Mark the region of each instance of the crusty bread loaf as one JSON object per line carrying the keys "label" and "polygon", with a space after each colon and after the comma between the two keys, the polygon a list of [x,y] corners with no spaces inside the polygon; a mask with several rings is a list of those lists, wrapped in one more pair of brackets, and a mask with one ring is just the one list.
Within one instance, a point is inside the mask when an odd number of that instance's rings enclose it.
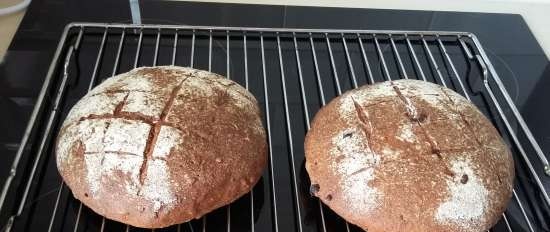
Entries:
{"label": "crusty bread loaf", "polygon": [[380,83],[350,91],[333,100],[318,112],[307,135],[305,144],[306,168],[312,183],[311,191],[333,210],[348,221],[370,232],[402,232],[448,231],[481,232],[493,226],[504,211],[511,196],[514,176],[514,166],[510,151],[494,127],[473,104],[451,90],[431,83],[415,80],[400,80]]}
{"label": "crusty bread loaf", "polygon": [[197,218],[236,199],[249,191],[258,180],[266,164],[267,146],[259,108],[254,97],[238,84],[223,77],[209,72],[173,66],[139,68],[108,79],[85,95],[72,109],[63,123],[56,145],[57,166],[61,175],[75,197],[96,212],[108,218],[139,227],[150,228],[164,227]]}

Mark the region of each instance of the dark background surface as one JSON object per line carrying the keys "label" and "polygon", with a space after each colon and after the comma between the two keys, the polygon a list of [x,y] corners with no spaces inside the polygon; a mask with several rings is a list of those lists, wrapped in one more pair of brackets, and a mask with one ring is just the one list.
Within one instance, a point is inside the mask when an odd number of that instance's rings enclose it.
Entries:
{"label": "dark background surface", "polygon": [[[141,15],[144,23],[203,25],[251,27],[328,28],[357,29],[410,30],[433,30],[466,31],[475,33],[483,44],[492,62],[512,97],[544,151],[550,151],[550,125],[547,121],[550,116],[549,98],[550,82],[550,67],[549,62],[520,15],[497,14],[360,9],[297,7],[175,2],[141,1]],[[128,2],[103,0],[91,1],[61,0],[34,0],[28,10],[0,68],[0,131],[5,132],[0,134],[0,179],[2,184],[7,174],[37,96],[64,26],[70,22],[111,22],[130,23],[131,19]],[[533,156],[533,161],[538,162]]]}

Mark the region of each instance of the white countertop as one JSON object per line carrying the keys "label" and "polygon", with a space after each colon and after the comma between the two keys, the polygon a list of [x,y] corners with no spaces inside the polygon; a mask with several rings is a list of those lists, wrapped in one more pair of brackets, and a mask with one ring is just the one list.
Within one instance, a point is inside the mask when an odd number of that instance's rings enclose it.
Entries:
{"label": "white countertop", "polygon": [[546,56],[550,59],[550,0],[314,0],[220,0],[201,0],[201,2],[220,2],[233,3],[256,4],[283,5],[308,6],[340,7],[361,8],[395,9],[412,10],[456,11],[463,12],[511,13],[520,14],[524,18],[535,37],[545,52]]}

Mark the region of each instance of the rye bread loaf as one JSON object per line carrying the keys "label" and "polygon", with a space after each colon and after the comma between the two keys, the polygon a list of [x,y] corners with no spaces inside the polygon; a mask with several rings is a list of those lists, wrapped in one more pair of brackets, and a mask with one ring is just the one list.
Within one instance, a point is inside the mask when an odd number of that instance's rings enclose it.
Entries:
{"label": "rye bread loaf", "polygon": [[363,87],[350,91],[335,99],[317,113],[305,140],[306,168],[312,182],[311,191],[338,214],[348,221],[370,232],[402,232],[448,231],[477,232],[486,231],[495,224],[504,211],[512,193],[514,174],[513,160],[510,151],[488,119],[470,102],[450,89],[430,83],[416,80],[397,80]]}
{"label": "rye bread loaf", "polygon": [[265,133],[261,120],[261,113],[254,97],[246,90],[234,82],[214,73],[187,68],[171,66],[141,68],[107,79],[83,97],[71,110],[63,124],[56,144],[57,166],[61,175],[75,197],[96,212],[108,218],[138,227],[151,228],[160,228],[197,218],[217,208],[230,203],[249,191],[260,177],[266,163],[267,149]]}

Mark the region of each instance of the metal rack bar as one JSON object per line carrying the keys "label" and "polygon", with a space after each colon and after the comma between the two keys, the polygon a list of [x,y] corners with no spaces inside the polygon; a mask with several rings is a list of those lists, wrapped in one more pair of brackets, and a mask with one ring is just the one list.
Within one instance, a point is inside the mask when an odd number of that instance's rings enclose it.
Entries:
{"label": "metal rack bar", "polygon": [[272,141],[271,134],[270,116],[269,103],[269,97],[267,85],[267,79],[265,59],[264,37],[262,33],[260,33],[261,51],[262,70],[263,82],[263,86],[265,101],[265,113],[267,128],[267,132],[269,148],[269,158],[270,164],[269,162],[271,185],[271,193],[272,203],[273,207],[272,208],[274,223],[274,228],[275,232],[279,232],[278,225],[277,206],[275,190],[274,174],[273,165]]}
{"label": "metal rack bar", "polygon": [[138,66],[140,50],[141,50],[141,46],[143,38],[143,30],[140,30],[139,38],[138,41],[136,50],[136,54],[134,62],[134,68],[136,68]]}
{"label": "metal rack bar", "polygon": [[173,47],[172,60],[171,64],[174,65],[175,65],[176,61],[177,46],[178,42],[178,30],[176,30],[175,33]]}
{"label": "metal rack bar", "polygon": [[399,65],[401,71],[400,71],[404,79],[409,79],[408,77],[402,61],[400,56],[397,50],[397,48],[395,44],[394,39],[390,36],[391,46],[394,52],[395,59],[398,61],[398,65]]}
{"label": "metal rack bar", "polygon": [[357,33],[357,38],[359,43],[363,61],[364,63],[364,65],[367,71],[368,77],[370,81],[371,85],[375,83],[369,61],[365,52],[365,50],[363,42],[361,36],[361,34]]}
{"label": "metal rack bar", "polygon": [[94,70],[91,77],[88,90],[91,90],[95,83],[98,73],[98,68],[100,64],[104,49],[107,36],[109,28],[106,28],[104,32],[99,50],[94,67]]}
{"label": "metal rack bar", "polygon": [[376,38],[376,34],[373,34],[373,37],[378,55],[384,71],[385,76],[388,81],[391,81],[392,79],[389,73],[388,67],[385,60],[378,38]]}
{"label": "metal rack bar", "polygon": [[102,217],[101,225],[100,230],[102,232],[104,231],[105,225],[105,217]]}
{"label": "metal rack bar", "polygon": [[464,52],[465,50],[466,56],[469,60],[470,60],[474,59],[474,55],[473,57],[472,53],[466,44],[462,37],[463,36],[458,35],[455,37],[457,37],[460,44],[463,50]]}
{"label": "metal rack bar", "polygon": [[309,130],[310,124],[309,116],[309,112],[306,101],[307,103],[304,87],[304,83],[303,79],[302,68],[300,60],[300,55],[299,53],[297,39],[295,33],[293,33],[293,37],[294,47],[296,62],[298,73],[300,88],[303,103],[303,109],[306,116],[306,125]]}
{"label": "metal rack bar", "polygon": [[206,223],[207,217],[205,214],[202,218],[202,232],[206,232]]}
{"label": "metal rack bar", "polygon": [[195,34],[195,30],[193,30],[192,33],[192,43],[191,48],[190,63],[190,67],[193,67],[194,65],[194,56],[195,42],[196,38]]}
{"label": "metal rack bar", "polygon": [[486,65],[483,61],[480,55],[475,56],[482,68],[482,72],[484,84],[484,86],[491,99],[493,104],[501,117],[500,117],[503,122],[508,130],[509,134],[516,145],[519,151],[532,175],[534,180],[542,195],[547,205],[550,206],[550,198],[545,188],[535,170],[523,147],[513,129],[496,98],[489,84],[488,79],[488,70]]}
{"label": "metal rack bar", "polygon": [[114,67],[111,74],[111,77],[116,75],[117,73],[117,68],[119,65],[120,58],[121,56],[121,52],[123,48],[124,44],[125,36],[125,30],[123,30],[118,46],[115,60],[114,65]]}
{"label": "metal rack bar", "polygon": [[154,57],[152,66],[157,66],[158,58],[159,47],[161,35],[161,29],[159,28],[157,32],[157,34],[155,46]]}
{"label": "metal rack bar", "polygon": [[230,38],[229,31],[226,31],[227,35],[226,36],[226,46],[227,50],[226,57],[226,77],[229,79],[231,79],[230,74],[231,73],[230,70]]}
{"label": "metal rack bar", "polygon": [[277,33],[277,46],[279,61],[280,73],[281,83],[282,81],[283,97],[287,134],[289,149],[289,153],[291,161],[291,171],[294,190],[294,194],[296,214],[298,220],[297,224],[299,232],[303,231],[302,230],[302,222],[301,209],[299,199],[297,180],[296,173],[296,169],[294,151],[294,147],[292,136],[292,129],[290,123],[290,119],[288,103],[287,96],[285,76],[283,60],[282,56],[280,40],[279,33]]}
{"label": "metal rack bar", "polygon": [[513,190],[513,196],[519,207],[525,220],[526,221],[529,228],[529,231],[534,232],[533,226],[532,225],[523,206],[523,205],[520,200],[515,190]]}
{"label": "metal rack bar", "polygon": [[226,220],[227,222],[226,231],[229,232],[231,231],[231,204],[230,204],[226,207],[227,211],[226,209],[227,216]]}
{"label": "metal rack bar", "polygon": [[416,65],[415,67],[417,68],[419,72],[422,79],[422,80],[427,81],[426,77],[422,68],[420,64],[416,54],[412,45],[410,39],[406,33],[405,36],[405,37],[409,51],[412,55],[414,60],[414,62]]}
{"label": "metal rack bar", "polygon": [[[547,159],[539,145],[518,110],[499,77],[491,63],[487,61],[486,66],[487,72],[490,72],[498,88],[501,92],[507,104],[511,109],[516,120],[519,124],[528,139],[530,143],[533,147],[544,167],[544,171],[547,176],[550,176],[550,165]],[[480,42],[477,37],[472,34],[467,36],[469,36],[472,40],[478,49],[480,53],[480,60],[489,60]],[[550,206],[550,199],[549,201],[548,201]]]}
{"label": "metal rack bar", "polygon": [[471,99],[469,95],[468,95],[465,87],[463,83],[459,74],[458,73],[452,60],[447,52],[447,51],[444,45],[439,36],[437,36],[437,39],[439,47],[443,54],[444,54],[445,58],[448,62],[449,63],[454,75],[454,78],[458,81],[461,88],[463,92],[465,97],[470,101],[471,101]]}
{"label": "metal rack bar", "polygon": [[[245,88],[248,92],[249,88],[248,65],[247,54],[247,38],[246,33],[243,33],[243,45],[244,63],[245,83]],[[250,192],[250,211],[251,219],[250,224],[251,232],[255,232],[254,213],[254,187],[253,187]]]}
{"label": "metal rack bar", "polygon": [[61,181],[59,190],[57,195],[53,212],[52,212],[48,228],[48,232],[51,232],[53,227],[53,224],[55,220],[55,218],[57,211],[61,196],[62,192],[64,188],[64,183],[65,182]]}
{"label": "metal rack bar", "polygon": [[503,215],[503,218],[507,228],[509,232],[510,232],[514,231],[512,230],[509,222],[505,213],[501,214]]}
{"label": "metal rack bar", "polygon": [[212,31],[211,29],[209,32],[209,42],[208,59],[208,71],[211,71],[212,69],[212,42],[213,38]]}
{"label": "metal rack bar", "polygon": [[358,88],[358,86],[355,74],[354,73],[354,68],[351,60],[349,54],[347,46],[345,39],[344,37],[343,40],[343,44],[345,49],[345,53],[347,58],[347,64],[350,71],[351,75],[350,75],[352,79],[352,85],[354,89],[357,88]]}
{"label": "metal rack bar", "polygon": [[[227,35],[226,33],[226,77],[227,79],[231,79],[230,76],[230,42],[229,31],[226,31]],[[226,208],[226,212],[227,216],[226,221],[227,221],[226,232],[230,232],[231,230],[231,204],[229,204]]]}
{"label": "metal rack bar", "polygon": [[[311,33],[309,33],[309,38],[313,60],[314,60],[315,73],[317,82],[317,86],[319,91],[319,95],[323,106],[327,103],[326,102],[324,94],[322,82],[320,76],[319,68],[317,58],[315,47]],[[324,232],[326,232],[326,225],[324,212],[322,203],[321,203],[320,199],[317,199],[319,209],[321,218],[322,230]],[[309,125],[307,129],[309,130]]]}
{"label": "metal rack bar", "polygon": [[325,33],[326,43],[327,45],[327,49],[329,52],[330,61],[332,69],[333,75],[334,80],[337,88],[337,92],[340,96],[342,92],[341,87],[338,76],[337,71],[334,60],[334,58],[332,50],[330,41],[328,35],[328,33]]}
{"label": "metal rack bar", "polygon": [[376,34],[373,34],[373,37],[375,44],[379,57],[380,60],[383,66],[383,70],[386,78],[388,79],[386,80],[390,80],[392,79],[390,76],[388,68],[386,64],[384,56],[382,52],[381,47],[379,43],[378,39],[376,36]]}
{"label": "metal rack bar", "polygon": [[347,62],[350,75],[352,78],[352,83],[355,89],[356,88],[358,87],[357,83],[354,68],[351,60],[348,48],[344,34],[342,33],[341,35],[342,39]]}
{"label": "metal rack bar", "polygon": [[79,208],[78,206],[77,216],[75,221],[75,225],[73,231],[73,232],[77,232],[78,230],[80,219],[81,213],[82,213],[82,209],[83,205],[82,202],[79,202]]}
{"label": "metal rack bar", "polygon": [[320,76],[319,67],[316,53],[315,46],[310,32],[310,37],[309,39],[311,48],[312,56],[312,57],[314,61],[315,72],[317,83],[318,88],[321,101],[323,104],[323,106],[326,102],[324,94],[322,82]]}
{"label": "metal rack bar", "polygon": [[428,56],[433,68],[436,70],[437,75],[443,86],[447,87],[447,86],[444,80],[439,66],[438,66],[436,61],[428,45],[426,40],[422,34],[421,38],[424,48]]}
{"label": "metal rack bar", "polygon": [[[413,35],[434,34],[438,34],[441,36],[453,36],[460,35],[469,36],[473,35],[469,32],[441,31],[416,31],[394,30],[359,30],[337,29],[309,29],[287,28],[269,28],[247,27],[228,27],[206,26],[180,25],[143,24],[139,25],[131,25],[132,28],[153,29],[163,28],[164,29],[175,29],[198,30],[203,30],[224,31],[228,30],[241,32],[245,31],[262,33],[263,32],[277,32],[316,33],[334,33],[338,34],[342,33],[351,34],[361,33],[392,34],[396,35],[409,34]],[[117,28],[130,27],[129,24],[111,23],[107,24],[103,23],[74,22],[67,25],[69,27],[77,27],[79,26],[95,28],[106,28],[104,27]]]}
{"label": "metal rack bar", "polygon": [[248,62],[247,41],[247,37],[246,33],[243,33],[243,46],[244,60],[245,78],[245,87],[248,91],[249,87],[248,68]]}
{"label": "metal rack bar", "polygon": [[114,63],[113,72],[112,70],[113,76],[116,73],[118,68],[119,64],[120,55],[124,45],[123,43],[125,38],[126,31],[127,30],[123,29],[120,41],[118,47],[117,52],[116,59]]}
{"label": "metal rack bar", "polygon": [[409,79],[407,73],[405,69],[402,61],[398,51],[394,40],[391,34],[389,36],[391,44],[392,49],[394,53],[394,55],[398,61],[399,67],[399,69],[403,78],[408,79]]}

